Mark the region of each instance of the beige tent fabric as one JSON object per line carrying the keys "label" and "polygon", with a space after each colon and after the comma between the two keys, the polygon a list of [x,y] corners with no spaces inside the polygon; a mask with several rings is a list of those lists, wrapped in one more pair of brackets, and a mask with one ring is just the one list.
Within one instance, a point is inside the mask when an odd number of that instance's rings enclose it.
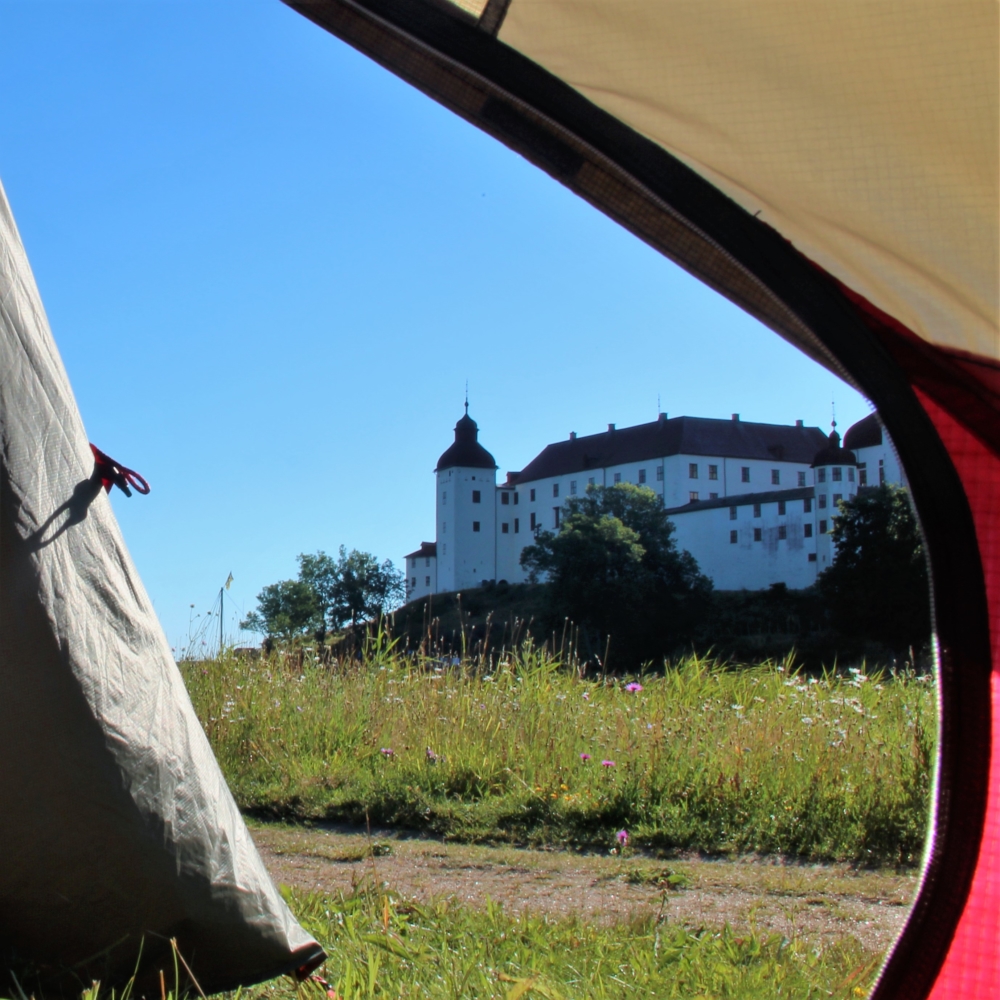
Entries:
{"label": "beige tent fabric", "polygon": [[135,968],[141,942],[147,970],[163,966],[172,977],[168,938],[175,937],[205,989],[272,977],[302,965],[321,950],[297,924],[271,883],[210,749],[156,617],[124,544],[106,494],[91,482],[93,456],[5,195],[0,190],[0,803],[0,969],[23,962],[45,969],[84,962],[74,973],[85,983],[99,977],[107,985],[127,978]]}
{"label": "beige tent fabric", "polygon": [[512,0],[498,38],[566,81],[588,99],[660,145],[785,236],[803,253],[915,332],[933,343],[1000,359],[1000,130],[1000,9],[994,0],[822,0]]}

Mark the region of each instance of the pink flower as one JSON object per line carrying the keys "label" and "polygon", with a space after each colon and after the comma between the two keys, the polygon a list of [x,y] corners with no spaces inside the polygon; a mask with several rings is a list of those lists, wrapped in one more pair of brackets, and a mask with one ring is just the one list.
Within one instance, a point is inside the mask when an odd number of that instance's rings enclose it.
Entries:
{"label": "pink flower", "polygon": [[579,753],[579,756],[581,761],[585,762],[591,760],[591,755],[585,752]]}
{"label": "pink flower", "polygon": [[583,700],[589,700],[590,694],[589,696],[589,691],[585,690],[582,695]]}
{"label": "pink flower", "polygon": [[386,757],[390,757],[394,756],[394,751],[390,748],[381,748],[380,753]]}
{"label": "pink flower", "polygon": [[601,762],[603,767],[607,768],[611,768],[616,766],[615,761],[606,759]]}
{"label": "pink flower", "polygon": [[622,829],[616,835],[616,840],[622,847],[627,846],[629,838],[628,830]]}
{"label": "pink flower", "polygon": [[643,686],[636,682],[632,682],[626,685],[625,690],[629,692],[640,692],[643,690]]}

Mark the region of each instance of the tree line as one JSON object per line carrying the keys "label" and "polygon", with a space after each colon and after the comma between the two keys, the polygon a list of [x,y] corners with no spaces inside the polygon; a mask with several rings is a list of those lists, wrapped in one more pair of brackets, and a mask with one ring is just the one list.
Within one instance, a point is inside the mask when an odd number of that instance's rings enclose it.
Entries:
{"label": "tree line", "polygon": [[388,559],[380,564],[374,555],[354,549],[349,552],[342,545],[336,558],[322,552],[298,555],[299,572],[297,578],[268,585],[257,595],[257,606],[239,626],[243,629],[287,640],[297,635],[314,632],[322,642],[328,630],[335,632],[380,617],[400,605],[405,593],[403,576]]}

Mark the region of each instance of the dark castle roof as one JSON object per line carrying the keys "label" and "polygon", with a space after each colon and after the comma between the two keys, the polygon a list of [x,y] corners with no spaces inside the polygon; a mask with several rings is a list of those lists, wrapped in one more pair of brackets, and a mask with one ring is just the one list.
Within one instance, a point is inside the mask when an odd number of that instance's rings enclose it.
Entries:
{"label": "dark castle roof", "polygon": [[840,437],[836,430],[832,430],[829,436],[828,444],[816,454],[812,462],[812,467],[838,465],[857,465],[857,459],[853,452],[840,447]]}
{"label": "dark castle roof", "polygon": [[405,555],[405,559],[420,557],[436,557],[436,542],[430,542],[422,541],[419,549]]}
{"label": "dark castle roof", "polygon": [[455,426],[455,441],[439,458],[435,471],[457,467],[497,469],[497,465],[493,457],[478,441],[478,427],[475,421],[468,416],[468,404],[466,404],[466,413]]}
{"label": "dark castle roof", "polygon": [[867,447],[878,446],[883,443],[883,434],[881,424],[876,414],[872,413],[848,429],[844,438],[844,447],[853,450]]}
{"label": "dark castle roof", "polygon": [[512,477],[514,482],[520,483],[594,469],[680,454],[794,462],[808,464],[827,441],[820,428],[759,423],[683,416],[624,428],[550,444],[523,469]]}

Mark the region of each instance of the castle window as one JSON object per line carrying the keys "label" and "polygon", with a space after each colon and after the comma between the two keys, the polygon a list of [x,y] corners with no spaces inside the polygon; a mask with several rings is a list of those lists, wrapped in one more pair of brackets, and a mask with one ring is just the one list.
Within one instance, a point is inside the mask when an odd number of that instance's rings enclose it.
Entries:
{"label": "castle window", "polygon": [[735,506],[730,506],[729,511],[729,516],[730,520],[736,520],[738,515],[738,508]]}
{"label": "castle window", "polygon": [[530,515],[530,528],[533,532],[537,526],[536,516],[533,511]]}
{"label": "castle window", "polygon": [[736,544],[738,541],[738,531],[734,529],[730,531],[730,544]]}
{"label": "castle window", "polygon": [[519,493],[515,491],[514,494],[514,505],[518,505],[519,503]]}
{"label": "castle window", "polygon": [[447,523],[446,521],[442,521],[442,534],[445,534],[447,531]]}
{"label": "castle window", "polygon": [[843,494],[835,493],[832,497],[833,506],[837,506],[837,504],[841,502],[843,498]]}
{"label": "castle window", "polygon": [[786,515],[786,501],[778,501],[778,515]]}
{"label": "castle window", "polygon": [[472,503],[481,503],[481,492],[478,490],[474,490],[472,493]]}
{"label": "castle window", "polygon": [[429,575],[425,577],[425,584],[426,586],[430,586],[431,579]]}
{"label": "castle window", "polygon": [[718,465],[708,465],[708,479],[714,481],[718,480]]}
{"label": "castle window", "polygon": [[719,495],[717,492],[710,492],[709,495],[709,499],[711,500],[718,499]]}
{"label": "castle window", "polygon": [[821,467],[822,468],[817,469],[817,483],[826,483],[826,469]]}
{"label": "castle window", "polygon": [[642,468],[638,470],[638,484],[646,484],[646,468]]}
{"label": "castle window", "polygon": [[750,483],[750,467],[741,467],[741,481],[744,483]]}
{"label": "castle window", "polygon": [[854,467],[848,467],[847,472],[847,477],[849,482],[853,483],[855,480],[855,471]]}
{"label": "castle window", "polygon": [[762,528],[753,528],[754,541],[757,542],[762,541]]}
{"label": "castle window", "polygon": [[509,533],[509,524],[505,522],[501,526],[501,530],[503,534]]}
{"label": "castle window", "polygon": [[594,486],[595,484],[595,478],[593,477],[589,477],[588,480],[588,485],[590,486]]}
{"label": "castle window", "polygon": [[410,560],[411,566],[411,568],[415,568],[416,564],[416,559],[414,558]]}
{"label": "castle window", "polygon": [[819,533],[824,535],[827,531],[827,520],[820,520],[819,525]]}
{"label": "castle window", "polygon": [[689,502],[695,502],[699,500],[699,495],[698,491],[691,491],[689,494]]}
{"label": "castle window", "polygon": [[780,485],[780,469],[771,469],[771,485]]}
{"label": "castle window", "polygon": [[802,488],[806,486],[806,475],[805,471],[798,471],[797,476],[797,481],[798,487]]}
{"label": "castle window", "polygon": [[519,533],[519,519],[515,517],[514,522],[514,533]]}
{"label": "castle window", "polygon": [[509,505],[510,500],[509,499],[509,494],[506,492],[501,492],[501,505]]}
{"label": "castle window", "polygon": [[442,494],[442,505],[446,505],[447,501],[447,491],[443,491]]}
{"label": "castle window", "polygon": [[559,483],[553,483],[552,488],[552,495],[555,499],[559,497]]}
{"label": "castle window", "polygon": [[805,498],[803,501],[803,513],[812,513],[812,498]]}
{"label": "castle window", "polygon": [[415,576],[411,578],[411,587],[415,587],[416,585],[417,578]]}
{"label": "castle window", "polygon": [[827,497],[825,494],[821,494],[818,498],[818,505],[819,509],[826,509],[827,505]]}
{"label": "castle window", "polygon": [[837,482],[842,481],[842,467],[834,467],[832,470],[832,481]]}
{"label": "castle window", "polygon": [[813,533],[813,525],[810,523],[805,523],[803,526],[804,537],[808,538],[812,537]]}
{"label": "castle window", "polygon": [[778,539],[781,540],[787,539],[787,525],[778,525]]}
{"label": "castle window", "polygon": [[480,532],[480,521],[473,521],[472,528],[473,532]]}
{"label": "castle window", "polygon": [[442,547],[442,555],[446,555],[447,553],[447,544],[443,542]]}
{"label": "castle window", "polygon": [[858,482],[859,486],[867,486],[867,474],[866,463],[859,463],[858,468]]}
{"label": "castle window", "polygon": [[553,519],[554,526],[557,530],[559,528],[560,518],[560,512],[561,508],[555,506],[553,509],[554,518]]}
{"label": "castle window", "polygon": [[884,460],[880,458],[879,463],[879,484],[882,485],[885,483],[885,477]]}
{"label": "castle window", "polygon": [[530,491],[530,494],[529,498],[532,503],[536,500],[536,491],[533,487]]}
{"label": "castle window", "polygon": [[656,467],[656,481],[662,481],[664,472],[662,465]]}
{"label": "castle window", "polygon": [[698,479],[698,467],[697,463],[689,463],[689,479]]}
{"label": "castle window", "polygon": [[808,554],[808,561],[811,562],[816,562],[817,560],[816,553],[814,552]]}
{"label": "castle window", "polygon": [[613,476],[614,484],[621,484],[621,473],[617,472]]}
{"label": "castle window", "polygon": [[577,495],[577,482],[578,481],[574,480],[570,482],[570,495]]}
{"label": "castle window", "polygon": [[762,516],[761,504],[756,502],[753,506],[753,517],[758,518]]}

